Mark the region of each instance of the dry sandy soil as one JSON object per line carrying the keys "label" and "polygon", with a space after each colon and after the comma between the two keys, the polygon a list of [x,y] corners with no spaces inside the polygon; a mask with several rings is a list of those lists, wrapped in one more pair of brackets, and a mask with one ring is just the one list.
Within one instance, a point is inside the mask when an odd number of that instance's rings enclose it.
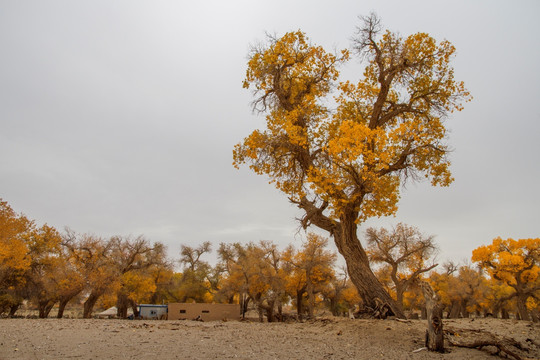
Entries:
{"label": "dry sandy soil", "polygon": [[[393,320],[350,320],[343,318],[326,318],[302,323],[266,323],[230,321],[223,322],[166,321],[75,319],[0,319],[0,360],[13,359],[492,359],[497,359],[487,351],[495,352],[493,347],[483,350],[449,347],[446,354],[432,353],[425,350],[412,352],[424,346],[425,321],[415,320],[406,323]],[[540,325],[522,321],[490,319],[445,320],[444,326],[466,336],[466,332],[458,329],[488,330],[499,335],[510,336],[528,348],[528,352],[520,350],[519,355],[525,359],[540,359]]]}

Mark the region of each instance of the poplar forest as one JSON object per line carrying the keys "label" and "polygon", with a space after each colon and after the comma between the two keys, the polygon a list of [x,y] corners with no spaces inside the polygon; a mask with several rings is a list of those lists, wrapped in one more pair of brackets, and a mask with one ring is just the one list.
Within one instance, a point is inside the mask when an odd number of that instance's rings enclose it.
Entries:
{"label": "poplar forest", "polygon": [[[260,318],[270,322],[284,320],[288,317],[313,318],[317,313],[326,312],[338,316],[349,316],[349,309],[358,312],[358,316],[371,317],[370,308],[364,304],[345,268],[336,268],[337,255],[327,248],[328,238],[309,232],[301,248],[290,246],[281,250],[271,242],[219,244],[214,250],[208,241],[196,247],[183,246],[178,259],[169,258],[164,245],[142,237],[115,236],[107,238],[86,234],[78,234],[68,229],[62,232],[46,225],[39,226],[33,221],[15,211],[3,200],[0,215],[1,232],[0,273],[0,310],[3,315],[15,316],[23,303],[37,310],[39,317],[47,317],[54,307],[55,316],[62,317],[66,306],[81,307],[81,316],[90,318],[96,306],[101,309],[117,305],[120,317],[126,317],[128,308],[144,303],[195,302],[241,303],[244,308],[255,310]],[[424,301],[419,281],[428,281],[438,294],[447,318],[489,316],[538,321],[539,311],[540,269],[538,263],[540,239],[494,239],[492,243],[474,250],[471,264],[444,263],[440,265],[433,263],[436,246],[432,236],[425,236],[416,228],[401,223],[391,229],[369,228],[366,233],[366,250],[381,286],[396,300],[403,312],[410,316],[423,315]],[[216,251],[219,260],[214,266],[203,259],[212,251]]]}
{"label": "poplar forest", "polygon": [[[266,121],[264,128],[255,130],[233,147],[233,166],[244,167],[268,180],[289,201],[301,211],[299,225],[304,239],[298,248],[292,244],[281,248],[270,240],[254,240],[250,243],[209,241],[194,245],[182,244],[180,254],[169,254],[165,245],[141,235],[100,236],[39,224],[0,198],[0,316],[14,318],[31,314],[35,317],[79,317],[91,320],[97,312],[116,305],[118,319],[126,319],[131,312],[138,318],[140,304],[164,304],[178,302],[239,304],[243,319],[263,323],[310,322],[325,317],[353,319],[391,319],[407,322],[422,318],[427,325],[426,348],[444,353],[444,344],[474,348],[495,347],[499,355],[520,359],[527,346],[491,336],[481,341],[458,342],[456,330],[446,330],[442,324],[449,319],[495,318],[538,323],[540,319],[540,238],[504,238],[484,239],[484,245],[473,250],[468,261],[437,263],[438,248],[436,234],[427,234],[412,224],[398,223],[388,228],[363,226],[368,219],[395,215],[404,185],[427,179],[432,185],[446,187],[452,184],[449,138],[446,123],[473,98],[462,81],[455,79],[452,64],[456,49],[448,40],[438,41],[425,32],[404,36],[384,29],[375,13],[361,18],[350,48],[331,52],[313,43],[301,30],[279,36],[271,35],[250,49],[243,87],[252,92],[252,110]],[[339,70],[349,61],[362,61],[365,70],[357,79],[343,80]],[[528,346],[540,348],[533,338]]]}

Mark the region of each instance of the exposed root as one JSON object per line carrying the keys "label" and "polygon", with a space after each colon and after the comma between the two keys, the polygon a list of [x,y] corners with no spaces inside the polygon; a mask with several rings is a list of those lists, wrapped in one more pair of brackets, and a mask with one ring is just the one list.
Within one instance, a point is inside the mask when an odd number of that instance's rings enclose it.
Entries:
{"label": "exposed root", "polygon": [[395,315],[388,303],[384,302],[378,298],[374,298],[374,303],[375,301],[374,307],[366,306],[354,315],[358,318],[364,318],[385,319]]}

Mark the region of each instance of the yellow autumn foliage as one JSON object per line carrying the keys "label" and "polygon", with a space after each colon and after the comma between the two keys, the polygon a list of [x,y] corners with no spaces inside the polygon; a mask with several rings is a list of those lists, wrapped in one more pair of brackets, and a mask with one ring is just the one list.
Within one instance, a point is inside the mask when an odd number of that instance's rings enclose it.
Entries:
{"label": "yellow autumn foliage", "polygon": [[515,297],[520,317],[526,320],[530,318],[529,311],[537,304],[530,298],[538,298],[540,295],[540,238],[519,239],[515,240],[510,238],[504,239],[499,237],[494,239],[491,245],[485,245],[473,250],[472,261],[478,263],[481,268],[485,269],[492,278],[502,282],[513,289],[513,293],[508,298]]}
{"label": "yellow autumn foliage", "polygon": [[487,270],[490,275],[499,280],[505,281],[508,285],[515,286],[519,283],[532,283],[536,281],[540,274],[540,238],[515,240],[511,238],[504,240],[499,237],[493,240],[491,245],[481,246],[473,251],[472,260]]}
{"label": "yellow autumn foliage", "polygon": [[[396,213],[401,181],[409,175],[424,176],[430,179],[433,185],[448,186],[453,180],[449,169],[450,163],[447,158],[446,131],[443,121],[447,113],[462,110],[462,102],[472,99],[462,83],[455,80],[450,63],[456,49],[447,41],[437,42],[427,34],[420,33],[404,38],[389,31],[383,34],[379,41],[370,45],[364,76],[357,82],[343,81],[332,87],[339,79],[338,66],[350,58],[349,50],[343,50],[335,54],[326,52],[322,47],[311,44],[305,33],[297,31],[287,33],[280,38],[270,37],[267,45],[255,47],[250,55],[243,87],[252,89],[255,95],[254,108],[266,113],[266,130],[256,130],[233,149],[235,167],[247,163],[255,173],[268,176],[278,189],[287,194],[292,201],[298,203],[308,194],[328,203],[332,218],[339,218],[345,208],[354,208],[358,213],[357,222],[376,216],[390,215]],[[338,108],[334,111],[328,108],[330,95],[334,97]]]}

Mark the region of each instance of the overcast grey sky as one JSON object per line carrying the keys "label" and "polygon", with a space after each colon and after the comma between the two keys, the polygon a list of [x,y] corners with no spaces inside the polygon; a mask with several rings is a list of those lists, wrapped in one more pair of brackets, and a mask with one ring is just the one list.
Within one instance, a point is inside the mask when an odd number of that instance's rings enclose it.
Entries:
{"label": "overcast grey sky", "polygon": [[[405,36],[422,30],[439,40],[448,39],[458,48],[454,64],[457,79],[463,80],[475,99],[447,121],[455,181],[450,188],[432,188],[427,182],[407,185],[396,218],[371,220],[363,226],[389,226],[401,221],[435,236],[441,250],[439,258],[459,261],[470,258],[472,250],[498,236],[518,238],[539,237],[540,193],[540,107],[540,1],[522,1],[283,1],[80,1],[30,1],[0,0],[0,197],[37,222],[105,236],[117,234],[143,234],[151,240],[165,242],[172,257],[178,257],[180,244],[196,245],[204,241],[218,242],[273,240],[281,246],[291,242],[300,247],[302,236],[294,219],[302,214],[263,177],[232,167],[232,148],[255,128],[264,126],[263,118],[250,112],[251,93],[241,87],[249,45],[263,39],[265,32],[280,34],[301,28],[312,41],[329,49],[349,47],[359,16],[374,11],[381,17],[384,26]],[[342,70],[347,79],[359,78],[362,69],[355,59]]]}

